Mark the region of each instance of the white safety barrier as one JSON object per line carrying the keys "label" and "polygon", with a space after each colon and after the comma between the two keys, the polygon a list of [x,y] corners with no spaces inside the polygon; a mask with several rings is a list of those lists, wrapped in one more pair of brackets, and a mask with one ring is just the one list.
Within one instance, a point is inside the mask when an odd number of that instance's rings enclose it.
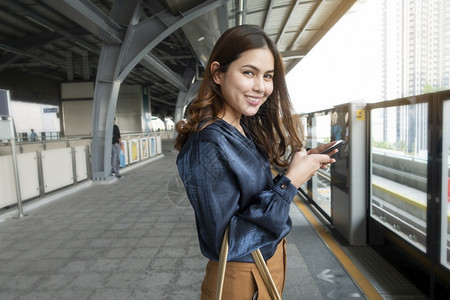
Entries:
{"label": "white safety barrier", "polygon": [[122,143],[124,147],[124,153],[125,165],[133,164],[146,159],[151,158],[162,153],[161,139],[160,135],[156,136],[139,134],[137,135],[122,135]]}
{"label": "white safety barrier", "polygon": [[73,184],[73,175],[72,152],[72,148],[65,148],[63,149],[59,149],[44,151],[41,152],[42,166],[43,171],[44,187],[44,192],[47,193],[66,186]]}
{"label": "white safety barrier", "polygon": [[[43,197],[49,193],[75,185],[80,182],[91,179],[90,169],[91,165],[90,146],[90,138],[62,140],[38,143],[23,143],[19,144],[22,153],[17,154],[18,175],[21,201]],[[121,167],[147,160],[162,153],[160,134],[144,134],[122,135],[123,152]],[[12,155],[10,155],[10,146],[5,144],[0,150],[0,210],[17,204],[17,197],[15,181],[15,175]]]}
{"label": "white safety barrier", "polygon": [[[24,153],[17,155],[17,160],[21,195],[23,200],[24,200],[39,196],[39,183],[37,161],[36,153]],[[1,193],[0,198],[0,208],[12,205],[17,203],[16,196],[16,189],[13,165],[13,160],[11,155],[0,156],[1,173],[0,171],[0,189]]]}

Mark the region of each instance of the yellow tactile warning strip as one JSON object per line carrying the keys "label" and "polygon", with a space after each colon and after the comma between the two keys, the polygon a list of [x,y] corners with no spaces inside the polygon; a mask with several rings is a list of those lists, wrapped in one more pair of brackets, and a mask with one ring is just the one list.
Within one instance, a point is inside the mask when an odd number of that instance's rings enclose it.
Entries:
{"label": "yellow tactile warning strip", "polygon": [[325,243],[330,249],[355,282],[370,300],[377,299],[383,300],[383,298],[374,287],[370,282],[360,271],[356,266],[345,253],[333,238],[327,233],[323,227],[311,212],[301,200],[300,200],[298,196],[294,197],[294,202]]}

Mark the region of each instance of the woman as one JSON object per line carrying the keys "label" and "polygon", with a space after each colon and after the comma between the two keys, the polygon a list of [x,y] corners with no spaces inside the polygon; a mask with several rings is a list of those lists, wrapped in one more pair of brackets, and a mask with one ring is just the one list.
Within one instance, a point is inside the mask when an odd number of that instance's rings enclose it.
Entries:
{"label": "woman", "polygon": [[[177,127],[178,134],[175,145],[180,152],[177,159],[177,165],[189,199],[194,209],[201,253],[209,259],[202,287],[202,299],[214,299],[216,286],[217,266],[221,242],[225,229],[229,225],[229,252],[222,299],[251,299],[258,290],[258,299],[267,299],[267,291],[252,260],[251,252],[259,248],[268,264],[269,268],[280,294],[284,290],[286,258],[284,237],[292,230],[289,209],[298,187],[308,180],[320,168],[326,168],[327,164],[334,162],[328,155],[314,154],[326,146],[306,152],[298,134],[298,124],[292,116],[292,107],[287,90],[283,62],[274,44],[258,26],[243,25],[229,29],[220,37],[211,54],[197,97],[190,106],[188,122],[178,122]],[[286,172],[273,179],[270,166],[287,168]],[[288,157],[289,149],[296,149]]]}

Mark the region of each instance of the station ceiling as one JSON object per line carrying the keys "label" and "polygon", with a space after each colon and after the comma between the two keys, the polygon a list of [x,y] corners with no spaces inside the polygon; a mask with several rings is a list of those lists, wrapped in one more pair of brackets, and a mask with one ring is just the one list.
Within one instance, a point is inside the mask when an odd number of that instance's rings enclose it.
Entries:
{"label": "station ceiling", "polygon": [[[185,78],[187,70],[194,70],[198,77],[201,77],[211,49],[223,31],[238,24],[255,24],[261,26],[278,47],[283,56],[287,70],[291,70],[314,46],[324,35],[350,8],[357,0],[223,0],[219,1],[187,0],[139,0],[142,8],[139,22],[147,21],[158,22],[163,38],[149,48],[149,53],[129,73],[122,84],[129,85],[140,85],[149,89],[153,113],[163,116],[173,116],[179,90],[189,85]],[[103,43],[121,45],[129,25],[116,22],[110,17],[115,0],[0,0],[0,72],[14,70],[59,82],[82,81],[95,81],[100,53]],[[173,26],[170,20],[189,18],[182,26]]]}

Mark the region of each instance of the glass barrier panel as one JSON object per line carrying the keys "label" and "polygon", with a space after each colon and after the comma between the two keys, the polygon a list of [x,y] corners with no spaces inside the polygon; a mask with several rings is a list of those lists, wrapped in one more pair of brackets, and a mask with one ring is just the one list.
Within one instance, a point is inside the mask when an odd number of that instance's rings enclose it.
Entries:
{"label": "glass barrier panel", "polygon": [[[300,119],[303,127],[304,139],[304,147],[308,148],[312,148],[311,145],[311,118],[306,115],[304,115],[300,117]],[[304,184],[300,186],[300,189],[306,192],[308,188],[308,186],[307,188],[308,182],[305,182]]]}
{"label": "glass barrier panel", "polygon": [[450,99],[443,102],[443,119],[442,142],[442,184],[441,201],[442,205],[441,216],[441,252],[441,263],[448,269],[450,269],[450,204],[450,140]]}
{"label": "glass barrier panel", "polygon": [[[312,177],[311,182],[311,192],[313,201],[329,216],[331,216],[331,193],[330,172],[330,168],[326,169],[321,169],[318,171],[316,176]],[[330,114],[320,114],[314,116],[311,121],[311,127],[307,134],[311,136],[310,141],[308,146],[313,148],[329,142],[331,138],[331,129],[330,131],[331,121]]]}
{"label": "glass barrier panel", "polygon": [[370,213],[373,218],[422,251],[426,252],[427,204],[427,188],[428,132],[428,104],[424,103],[372,109],[370,118],[371,144],[370,148],[371,166],[370,172],[371,178],[371,186]]}
{"label": "glass barrier panel", "polygon": [[[334,111],[331,117],[331,141],[345,140],[345,144],[339,148],[339,152],[333,155],[336,160],[336,162],[330,166],[331,173],[332,179],[332,185],[337,188],[341,190],[344,194],[340,194],[339,198],[344,196],[349,197],[348,188],[349,190],[349,146],[349,124],[348,120],[349,116],[347,106],[339,108],[341,109]],[[336,196],[332,195],[333,199]],[[350,202],[350,199],[345,200]]]}

